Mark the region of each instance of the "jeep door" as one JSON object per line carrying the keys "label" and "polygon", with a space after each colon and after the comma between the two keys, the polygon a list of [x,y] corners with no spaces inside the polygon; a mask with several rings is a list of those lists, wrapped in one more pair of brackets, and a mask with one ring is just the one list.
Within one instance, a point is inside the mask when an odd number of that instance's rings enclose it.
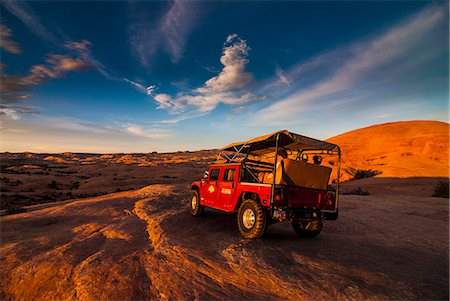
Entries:
{"label": "jeep door", "polygon": [[204,204],[216,207],[217,200],[218,196],[218,184],[220,172],[220,167],[212,167],[209,172],[209,177],[205,186],[203,198],[204,198]]}
{"label": "jeep door", "polygon": [[234,209],[233,202],[238,173],[236,167],[232,167],[228,168],[225,166],[221,181],[219,181],[218,202],[222,209],[226,211],[231,211]]}

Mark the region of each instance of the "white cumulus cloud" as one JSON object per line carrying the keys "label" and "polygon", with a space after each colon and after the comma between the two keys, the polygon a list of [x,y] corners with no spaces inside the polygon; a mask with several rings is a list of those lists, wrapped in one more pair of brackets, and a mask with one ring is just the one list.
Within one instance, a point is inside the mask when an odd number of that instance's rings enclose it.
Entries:
{"label": "white cumulus cloud", "polygon": [[172,113],[176,113],[183,112],[186,106],[195,106],[199,112],[208,112],[213,110],[221,103],[232,105],[239,105],[264,99],[264,97],[257,97],[250,92],[243,89],[253,80],[253,75],[245,70],[248,63],[248,55],[251,48],[248,46],[246,41],[237,36],[237,34],[232,34],[226,38],[220,62],[224,66],[218,75],[207,80],[203,86],[186,93],[179,93],[174,97],[167,94],[158,94],[154,96],[155,101],[159,104],[158,108],[167,110]]}
{"label": "white cumulus cloud", "polygon": [[149,96],[153,94],[156,89],[156,85],[151,85],[147,87],[146,90],[147,95],[149,95]]}
{"label": "white cumulus cloud", "polygon": [[246,72],[245,68],[248,63],[247,55],[251,49],[247,44],[246,41],[241,39],[235,34],[228,36],[227,41],[223,50],[223,54],[220,59],[220,61],[224,67],[218,75],[206,81],[204,89],[209,88],[216,91],[232,90],[241,88],[247,85],[253,78],[252,74]]}

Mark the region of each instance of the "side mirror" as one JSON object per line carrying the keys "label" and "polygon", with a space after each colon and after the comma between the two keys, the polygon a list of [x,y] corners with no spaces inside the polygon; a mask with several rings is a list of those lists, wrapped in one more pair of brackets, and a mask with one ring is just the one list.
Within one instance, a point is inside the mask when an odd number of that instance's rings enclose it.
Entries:
{"label": "side mirror", "polygon": [[205,171],[203,177],[205,179],[207,179],[209,176],[209,171]]}

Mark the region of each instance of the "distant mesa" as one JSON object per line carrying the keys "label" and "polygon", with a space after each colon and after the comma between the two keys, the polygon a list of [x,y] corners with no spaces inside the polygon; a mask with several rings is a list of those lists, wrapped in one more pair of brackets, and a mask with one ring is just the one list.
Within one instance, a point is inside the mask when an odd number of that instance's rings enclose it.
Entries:
{"label": "distant mesa", "polygon": [[[376,170],[382,172],[375,177],[396,177],[400,178],[413,177],[449,177],[449,123],[434,121],[407,121],[405,122],[395,122],[376,125],[348,132],[328,139],[327,141],[339,145],[342,152],[342,170],[351,169]],[[343,172],[344,180],[350,176]]]}

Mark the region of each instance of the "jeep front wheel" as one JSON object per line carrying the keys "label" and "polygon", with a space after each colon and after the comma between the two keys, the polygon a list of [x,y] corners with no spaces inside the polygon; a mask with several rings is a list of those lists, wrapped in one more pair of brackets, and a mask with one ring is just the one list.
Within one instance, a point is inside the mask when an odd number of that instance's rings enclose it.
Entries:
{"label": "jeep front wheel", "polygon": [[243,237],[250,239],[256,239],[262,236],[266,228],[266,213],[265,211],[259,202],[249,199],[251,200],[245,200],[241,205],[238,212],[238,227],[240,232]]}
{"label": "jeep front wheel", "polygon": [[321,220],[316,220],[318,221],[305,222],[293,221],[292,224],[294,230],[298,235],[302,237],[311,238],[315,237],[321,232],[323,225],[323,221]]}
{"label": "jeep front wheel", "polygon": [[198,216],[202,215],[204,207],[200,204],[200,199],[199,194],[197,190],[194,190],[192,194],[190,205],[190,210],[192,215],[194,216]]}

